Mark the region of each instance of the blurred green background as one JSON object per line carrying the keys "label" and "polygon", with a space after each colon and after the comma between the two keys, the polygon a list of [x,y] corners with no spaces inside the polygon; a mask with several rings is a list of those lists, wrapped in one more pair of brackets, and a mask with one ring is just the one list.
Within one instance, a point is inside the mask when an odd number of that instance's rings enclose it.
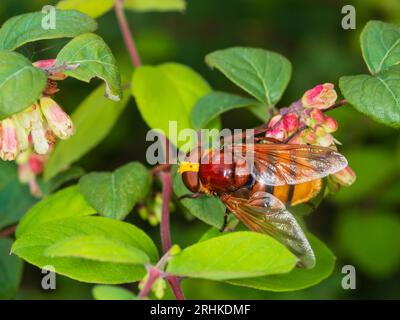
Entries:
{"label": "blurred green background", "polygon": [[[400,0],[370,0],[348,1],[318,0],[188,0],[186,13],[126,13],[144,64],[154,64],[170,61],[186,64],[198,71],[216,90],[243,93],[219,73],[211,70],[204,64],[204,56],[211,51],[237,45],[263,48],[284,54],[293,63],[293,77],[280,105],[284,106],[300,97],[304,91],[319,83],[331,82],[337,85],[340,76],[367,72],[359,46],[359,35],[367,20],[375,19],[400,24]],[[354,185],[323,201],[318,210],[306,218],[309,229],[328,245],[337,257],[336,269],[331,277],[315,287],[295,292],[280,293],[264,292],[210,281],[190,280],[182,282],[187,298],[230,299],[321,299],[400,298],[400,145],[399,132],[371,121],[347,105],[331,113],[339,120],[340,128],[335,137],[343,143],[341,149],[359,178]],[[87,171],[115,169],[119,165],[135,160],[145,162],[146,141],[145,136],[148,129],[132,100],[107,138],[78,163]],[[92,299],[90,286],[57,275],[57,289],[49,292],[42,290],[40,284],[42,275],[38,269],[25,263],[23,280],[17,299]],[[125,73],[130,74],[131,68],[113,11],[99,18],[99,33],[111,47]],[[172,214],[172,241],[183,247],[194,242],[208,229],[207,225],[196,220],[190,222],[178,210]],[[101,82],[95,81],[89,85],[69,79],[63,82],[57,99],[69,113]],[[15,15],[40,10],[44,4],[54,4],[58,1],[30,0],[2,0],[0,4],[0,23]],[[32,60],[52,58],[68,40],[60,40],[28,45],[18,50]],[[260,124],[259,120],[246,110],[236,110],[222,116],[224,127],[235,128],[249,128]],[[357,15],[357,30],[343,30],[341,26],[341,7],[346,4],[354,4]],[[357,290],[345,290],[341,288],[342,265],[353,264],[357,272]],[[159,243],[158,228],[150,226],[134,213],[129,217]],[[128,285],[133,291],[137,290],[137,285]]]}

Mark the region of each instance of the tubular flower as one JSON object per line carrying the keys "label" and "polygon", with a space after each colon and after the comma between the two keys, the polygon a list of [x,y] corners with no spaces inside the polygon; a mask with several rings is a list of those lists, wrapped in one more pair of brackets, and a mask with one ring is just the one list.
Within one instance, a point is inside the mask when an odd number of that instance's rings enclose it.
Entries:
{"label": "tubular flower", "polygon": [[41,110],[45,117],[47,121],[49,127],[55,135],[61,139],[66,139],[70,137],[74,132],[74,128],[71,120],[67,114],[63,110],[55,101],[48,97],[44,97],[40,99],[40,104]]}
{"label": "tubular flower", "polygon": [[71,120],[58,104],[54,102],[51,98],[45,97],[40,99],[41,105],[35,104],[20,113],[1,121],[0,124],[1,129],[0,157],[4,160],[14,160],[18,154],[28,149],[28,141],[32,142],[34,151],[38,154],[47,154],[50,150],[55,141],[56,136],[62,139],[68,139],[74,132],[74,128]]}
{"label": "tubular flower", "polygon": [[337,99],[337,95],[334,89],[334,85],[330,83],[326,83],[324,84],[320,84],[309,90],[304,94],[301,100],[305,108],[310,108],[325,109],[333,105]]}
{"label": "tubular flower", "polygon": [[47,85],[38,102],[24,110],[5,119],[0,122],[0,157],[4,160],[15,160],[18,155],[29,148],[29,142],[33,145],[34,152],[41,155],[47,154],[51,150],[51,146],[55,143],[57,137],[61,139],[68,139],[74,132],[74,127],[70,118],[64,111],[50,96],[54,95],[58,90],[56,80],[63,80],[67,77],[61,71],[62,67],[57,67],[55,59],[43,60],[32,63],[35,67],[40,68],[46,72],[48,77]]}
{"label": "tubular flower", "polygon": [[19,152],[18,136],[17,132],[16,123],[11,118],[7,118],[1,122],[0,143],[0,156],[3,160],[8,161],[16,160],[15,159]]}
{"label": "tubular flower", "polygon": [[346,168],[342,170],[331,176],[333,182],[346,187],[350,186],[354,183],[356,179],[356,175],[352,169],[348,166]]}

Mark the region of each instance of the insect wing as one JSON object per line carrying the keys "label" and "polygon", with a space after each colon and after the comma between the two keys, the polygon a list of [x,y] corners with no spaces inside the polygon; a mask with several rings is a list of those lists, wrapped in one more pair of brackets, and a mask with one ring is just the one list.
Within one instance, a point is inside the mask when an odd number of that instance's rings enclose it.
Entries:
{"label": "insect wing", "polygon": [[344,156],[332,149],[316,146],[279,144],[235,144],[227,147],[233,154],[236,159],[243,158],[248,162],[252,174],[255,179],[263,184],[277,186],[289,184],[298,184],[325,177],[335,173],[343,169],[347,166],[347,161]]}
{"label": "insect wing", "polygon": [[267,234],[274,238],[283,244],[300,259],[299,265],[306,268],[312,268],[315,264],[315,257],[312,249],[305,235],[300,226],[292,214],[287,210],[282,202],[271,194],[264,192],[257,192],[248,197],[245,192],[240,191],[232,195],[228,195],[221,198],[227,207],[239,220],[243,222],[246,227],[254,231]]}

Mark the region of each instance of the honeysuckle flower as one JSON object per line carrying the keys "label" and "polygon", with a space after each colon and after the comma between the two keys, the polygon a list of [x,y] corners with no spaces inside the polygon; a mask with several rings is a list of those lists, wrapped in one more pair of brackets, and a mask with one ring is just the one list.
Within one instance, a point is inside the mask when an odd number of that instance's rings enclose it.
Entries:
{"label": "honeysuckle flower", "polygon": [[309,144],[313,145],[316,144],[318,138],[315,132],[311,129],[305,129],[300,133],[300,137],[303,139],[303,143],[300,144]]}
{"label": "honeysuckle flower", "polygon": [[47,154],[49,152],[50,148],[50,144],[48,140],[47,139],[46,133],[47,131],[44,126],[40,123],[34,123],[36,124],[32,127],[31,134],[32,140],[35,152],[41,155]]}
{"label": "honeysuckle flower", "polygon": [[333,105],[337,99],[337,95],[334,89],[334,85],[330,83],[326,83],[324,84],[320,84],[309,90],[304,94],[301,100],[305,108],[310,108],[325,109]]}
{"label": "honeysuckle flower", "polygon": [[21,123],[20,117],[15,116],[11,118],[14,120],[16,129],[18,144],[18,148],[20,153],[28,149],[29,143],[29,133],[27,129],[24,125],[25,124]]}
{"label": "honeysuckle flower", "polygon": [[309,127],[313,127],[320,124],[324,123],[326,117],[320,109],[313,108],[306,119],[307,124]]}
{"label": "honeysuckle flower", "polygon": [[54,100],[46,96],[40,97],[40,104],[36,103],[23,111],[10,117],[0,121],[0,157],[4,160],[15,160],[16,156],[28,149],[29,141],[33,146],[33,150],[38,154],[43,155],[48,153],[55,142],[57,136],[61,139],[68,139],[74,132],[74,127],[70,118]]}
{"label": "honeysuckle flower", "polygon": [[40,100],[40,106],[43,113],[47,121],[49,128],[53,131],[55,135],[61,139],[66,139],[73,135],[74,131],[74,127],[72,122],[68,115],[64,112],[62,108],[52,99],[48,97],[42,97]]}
{"label": "honeysuckle flower", "polygon": [[8,161],[16,160],[15,159],[19,151],[18,136],[15,121],[10,118],[1,121],[0,132],[0,156],[3,160]]}
{"label": "honeysuckle flower", "polygon": [[342,170],[331,176],[332,181],[342,186],[343,186],[347,187],[352,185],[355,181],[356,179],[356,175],[352,169],[348,166],[346,168]]}

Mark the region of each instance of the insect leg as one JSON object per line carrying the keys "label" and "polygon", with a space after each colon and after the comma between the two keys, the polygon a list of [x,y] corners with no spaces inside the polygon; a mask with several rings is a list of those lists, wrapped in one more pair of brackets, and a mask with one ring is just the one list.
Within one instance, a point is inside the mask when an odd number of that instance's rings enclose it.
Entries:
{"label": "insect leg", "polygon": [[230,212],[227,208],[224,215],[224,221],[223,225],[220,229],[219,231],[222,232],[226,229],[228,222],[228,220]]}
{"label": "insect leg", "polygon": [[186,194],[179,197],[178,198],[179,201],[185,199],[185,198],[194,199],[199,198],[197,197],[201,196],[201,193],[195,193],[191,194]]}

